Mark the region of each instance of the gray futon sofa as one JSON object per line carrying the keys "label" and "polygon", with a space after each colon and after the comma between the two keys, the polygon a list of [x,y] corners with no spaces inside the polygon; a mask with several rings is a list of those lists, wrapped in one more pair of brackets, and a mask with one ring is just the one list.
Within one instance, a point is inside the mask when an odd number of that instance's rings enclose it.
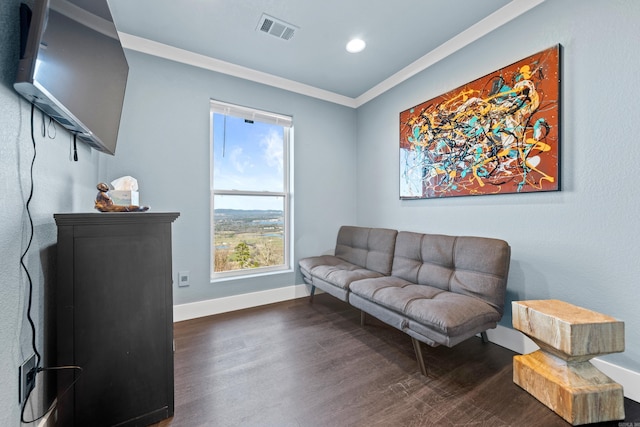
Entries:
{"label": "gray futon sofa", "polygon": [[510,247],[505,241],[491,238],[426,234],[380,228],[342,226],[339,231],[334,255],[324,255],[300,259],[299,265],[304,281],[311,285],[311,299],[316,287],[362,310],[362,323],[366,313],[406,333],[411,336],[421,373],[427,375],[420,346],[420,341],[432,346],[443,345],[451,347],[479,333],[486,342],[486,329],[495,328],[503,313],[510,260]]}

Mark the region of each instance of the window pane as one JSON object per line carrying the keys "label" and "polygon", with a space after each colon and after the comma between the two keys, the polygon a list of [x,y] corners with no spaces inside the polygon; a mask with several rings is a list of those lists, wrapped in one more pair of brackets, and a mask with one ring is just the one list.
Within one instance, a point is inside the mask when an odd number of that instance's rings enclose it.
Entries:
{"label": "window pane", "polygon": [[221,114],[213,113],[213,120],[213,188],[217,190],[239,190],[284,192],[283,156],[284,152],[284,128],[279,125],[269,124]]}
{"label": "window pane", "polygon": [[285,261],[284,252],[284,207],[285,200],[284,196],[214,195],[214,228],[213,245],[214,251],[213,273],[283,265]]}

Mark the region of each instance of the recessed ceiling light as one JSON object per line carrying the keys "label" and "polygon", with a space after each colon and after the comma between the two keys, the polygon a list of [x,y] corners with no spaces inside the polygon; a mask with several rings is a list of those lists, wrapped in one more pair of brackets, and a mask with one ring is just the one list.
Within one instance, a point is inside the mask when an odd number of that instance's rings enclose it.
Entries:
{"label": "recessed ceiling light", "polygon": [[366,47],[366,43],[362,40],[356,38],[349,41],[346,46],[346,50],[351,53],[357,53],[362,51]]}

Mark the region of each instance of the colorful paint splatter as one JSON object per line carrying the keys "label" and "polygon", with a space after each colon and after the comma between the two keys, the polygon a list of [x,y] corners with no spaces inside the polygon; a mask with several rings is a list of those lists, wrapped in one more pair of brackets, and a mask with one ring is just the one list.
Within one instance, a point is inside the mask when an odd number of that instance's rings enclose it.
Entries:
{"label": "colorful paint splatter", "polygon": [[409,199],[558,190],[559,119],[559,45],[531,56],[424,103],[400,113],[400,199]]}

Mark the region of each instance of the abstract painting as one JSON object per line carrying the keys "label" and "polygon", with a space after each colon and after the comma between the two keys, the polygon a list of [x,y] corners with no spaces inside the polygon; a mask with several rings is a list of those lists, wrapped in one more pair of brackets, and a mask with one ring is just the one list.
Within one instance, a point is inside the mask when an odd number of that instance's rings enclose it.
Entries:
{"label": "abstract painting", "polygon": [[400,113],[400,199],[419,199],[457,196],[554,191],[559,190],[559,44],[519,61]]}

